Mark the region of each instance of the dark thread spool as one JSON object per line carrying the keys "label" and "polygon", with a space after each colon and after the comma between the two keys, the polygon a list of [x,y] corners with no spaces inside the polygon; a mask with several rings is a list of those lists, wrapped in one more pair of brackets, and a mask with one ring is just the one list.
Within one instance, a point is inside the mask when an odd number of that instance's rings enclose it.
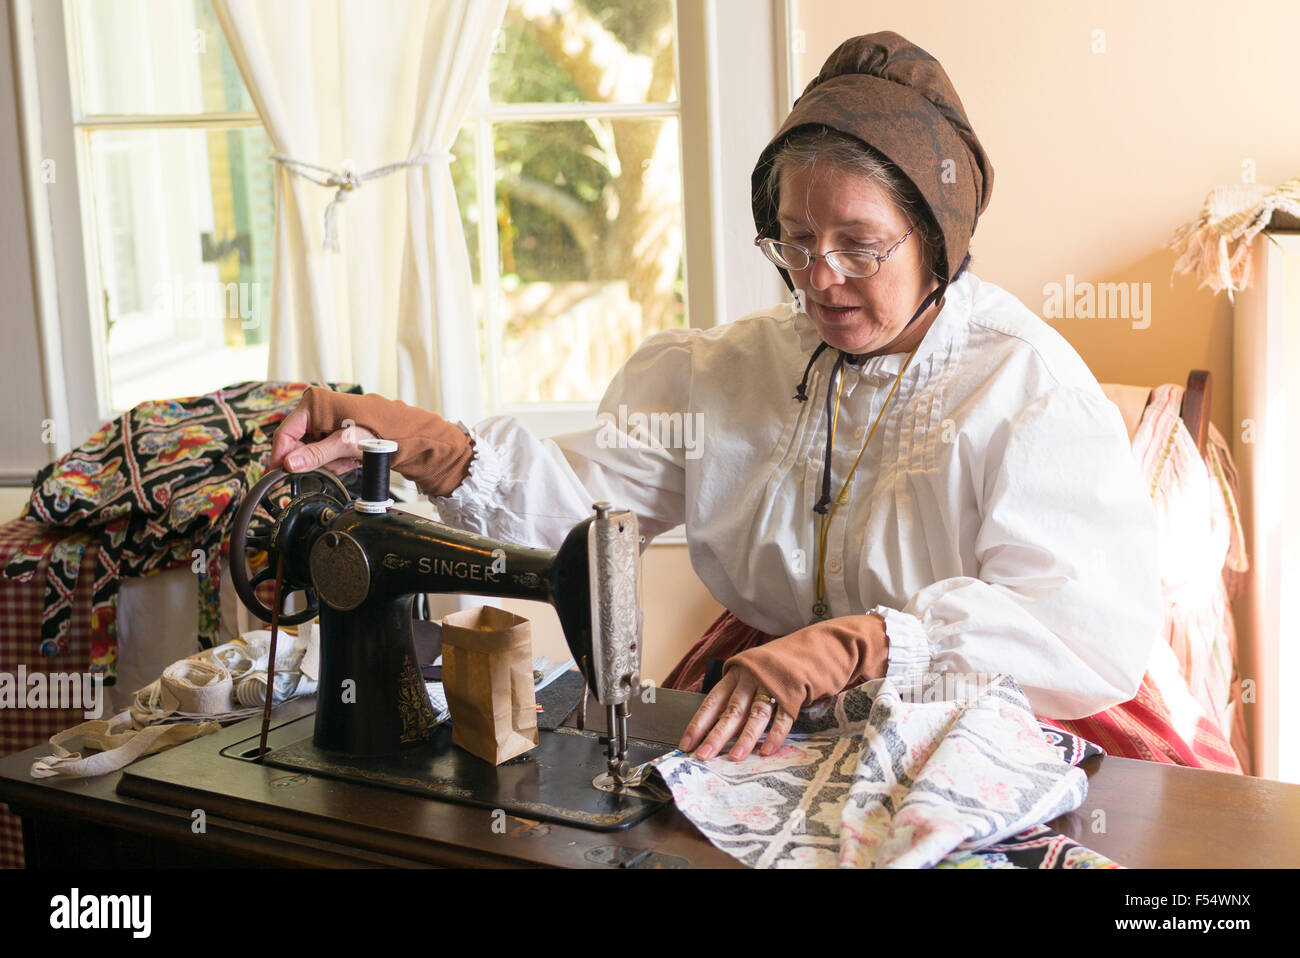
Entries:
{"label": "dark thread spool", "polygon": [[391,452],[363,451],[362,482],[362,500],[370,502],[384,502],[390,498],[389,492],[390,464]]}

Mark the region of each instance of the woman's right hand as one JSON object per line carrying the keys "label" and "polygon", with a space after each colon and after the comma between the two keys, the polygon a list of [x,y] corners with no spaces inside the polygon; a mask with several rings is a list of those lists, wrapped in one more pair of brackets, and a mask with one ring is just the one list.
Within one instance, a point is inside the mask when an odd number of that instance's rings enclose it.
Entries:
{"label": "woman's right hand", "polygon": [[[473,441],[467,431],[431,412],[374,393],[361,395],[341,393],[323,387],[309,386],[296,408],[282,421],[273,438],[270,465],[296,474],[323,467],[339,475],[356,467],[362,459],[358,444],[365,439],[382,437],[399,444],[390,461],[391,469],[414,483],[424,496],[450,496],[465,479],[475,452]],[[323,440],[307,441],[325,433]]]}
{"label": "woman's right hand", "polygon": [[310,406],[305,399],[281,422],[274,435],[269,469],[280,467],[291,473],[303,473],[322,468],[338,475],[346,474],[360,465],[362,456],[358,445],[363,439],[376,438],[374,433],[362,426],[350,424],[315,442],[308,442],[305,438],[318,432],[311,420]]}

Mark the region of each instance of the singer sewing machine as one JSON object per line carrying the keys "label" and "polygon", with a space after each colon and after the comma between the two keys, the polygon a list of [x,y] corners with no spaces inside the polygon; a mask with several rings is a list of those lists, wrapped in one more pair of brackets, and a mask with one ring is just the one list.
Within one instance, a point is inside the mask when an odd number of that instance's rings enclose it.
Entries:
{"label": "singer sewing machine", "polygon": [[[313,736],[255,757],[266,765],[396,788],[549,820],[606,829],[626,827],[650,814],[669,797],[645,776],[645,763],[667,749],[631,743],[627,730],[630,701],[641,692],[640,540],[635,514],[597,502],[593,516],[576,524],[558,551],[523,547],[478,536],[394,509],[389,493],[389,459],[397,444],[386,440],[363,441],[362,496],[355,501],[331,473],[291,475],[275,469],[251,489],[234,520],[230,548],[232,580],[239,597],[254,614],[269,623],[279,601],[278,625],[295,625],[320,616],[320,676]],[[465,593],[541,600],[553,605],[585,683],[582,712],[589,694],[605,709],[608,734],[601,737],[568,729],[539,730],[539,746],[497,768],[451,745],[448,727],[439,723],[422,679],[412,634],[412,603],[419,593]],[[252,575],[247,556],[261,550],[272,561]],[[267,590],[282,562],[282,585],[268,603]],[[294,592],[303,596],[296,609],[284,611],[286,598]]]}

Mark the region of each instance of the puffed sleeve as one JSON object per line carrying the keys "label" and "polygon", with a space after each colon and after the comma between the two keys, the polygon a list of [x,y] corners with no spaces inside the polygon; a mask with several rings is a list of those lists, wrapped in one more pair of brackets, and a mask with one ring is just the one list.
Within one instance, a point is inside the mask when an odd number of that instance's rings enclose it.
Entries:
{"label": "puffed sleeve", "polygon": [[475,533],[535,547],[558,548],[573,525],[592,514],[595,501],[635,511],[645,541],[684,522],[685,457],[689,451],[672,442],[661,442],[657,430],[640,428],[641,424],[666,422],[687,415],[690,393],[692,330],[668,330],[650,336],[615,375],[599,405],[594,428],[542,441],[510,416],[490,417],[467,431],[475,443],[468,476],[450,496],[432,499],[445,522]]}
{"label": "puffed sleeve", "polygon": [[1005,671],[1016,678],[1037,714],[1063,719],[1084,717],[1131,699],[1139,687],[1148,657],[1162,630],[1163,610],[1158,569],[1156,517],[1117,411],[1103,396],[1072,386],[1056,386],[996,430],[975,474],[982,516],[975,547],[979,576],[944,579],[918,591],[900,611],[879,606],[871,611],[884,617],[890,646],[889,678],[917,687],[926,672],[991,674]]}

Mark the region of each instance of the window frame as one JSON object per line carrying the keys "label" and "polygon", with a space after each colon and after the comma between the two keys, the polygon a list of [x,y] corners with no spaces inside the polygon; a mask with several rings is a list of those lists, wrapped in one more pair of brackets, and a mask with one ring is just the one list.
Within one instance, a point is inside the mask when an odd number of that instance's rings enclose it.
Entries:
{"label": "window frame", "polygon": [[[492,126],[511,122],[583,120],[593,118],[620,119],[676,119],[681,133],[681,106],[677,104],[532,103],[518,104],[492,104],[489,100],[487,74],[482,77],[477,101],[461,129],[473,128],[476,178],[475,205],[479,213],[478,248],[482,308],[481,329],[487,340],[485,345],[487,389],[483,398],[486,415],[506,415],[516,418],[538,436],[549,436],[583,429],[593,423],[598,401],[506,402],[501,400],[502,316],[498,250],[499,236],[494,215],[484,215],[495,210],[495,177],[496,163]],[[686,310],[688,319],[692,316],[690,284],[686,281]],[[683,259],[690,241],[683,236]]]}
{"label": "window frame", "polygon": [[[87,288],[87,303],[93,364],[96,371],[96,384],[104,420],[125,410],[112,407],[107,325],[103,297],[93,293],[103,283],[98,234],[94,190],[91,174],[91,137],[96,133],[108,131],[168,131],[195,130],[210,132],[234,129],[255,129],[264,131],[264,125],[256,111],[235,111],[186,114],[94,114],[86,112],[83,98],[85,91],[80,24],[72,9],[74,0],[60,0],[63,13],[66,51],[75,51],[76,55],[68,57],[68,68],[72,132],[76,156]],[[204,351],[200,346],[192,350],[199,355]]]}

